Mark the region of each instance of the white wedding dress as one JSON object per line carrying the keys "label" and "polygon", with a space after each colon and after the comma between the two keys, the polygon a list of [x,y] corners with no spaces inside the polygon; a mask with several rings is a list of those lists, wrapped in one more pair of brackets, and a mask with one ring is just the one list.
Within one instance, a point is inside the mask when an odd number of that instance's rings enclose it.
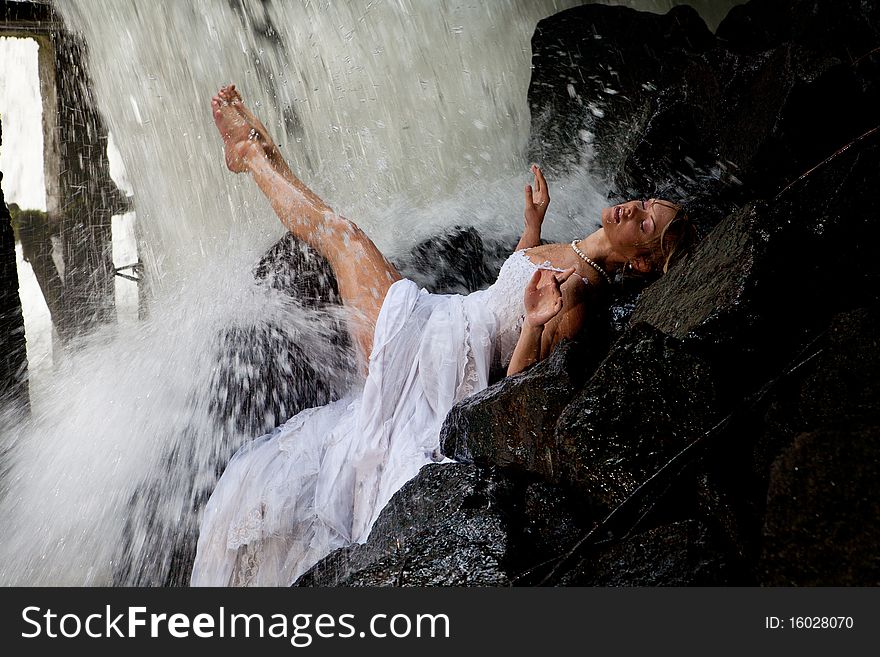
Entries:
{"label": "white wedding dress", "polygon": [[328,405],[304,410],[270,433],[241,448],[230,461],[204,510],[191,582],[192,586],[287,586],[335,548],[366,540],[376,518],[395,492],[427,463],[440,460],[439,433],[446,414],[458,400],[487,387],[492,358],[508,363],[518,338],[523,308],[523,290],[537,266],[520,250],[506,260],[494,285],[466,296],[429,294],[407,278],[391,285],[378,317],[367,378],[362,389]]}

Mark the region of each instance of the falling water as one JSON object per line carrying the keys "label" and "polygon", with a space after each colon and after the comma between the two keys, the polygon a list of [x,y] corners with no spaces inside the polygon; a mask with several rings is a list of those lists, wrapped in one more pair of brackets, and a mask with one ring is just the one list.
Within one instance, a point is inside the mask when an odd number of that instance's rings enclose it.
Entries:
{"label": "falling water", "polygon": [[[331,337],[339,318],[333,311],[309,309],[253,278],[254,263],[284,231],[253,183],[225,170],[208,100],[220,85],[233,80],[276,138],[294,171],[336,209],[356,222],[392,257],[405,254],[415,243],[453,225],[474,225],[482,232],[514,238],[520,226],[529,120],[526,96],[530,72],[530,39],[537,20],[579,2],[571,0],[499,0],[481,3],[364,0],[356,3],[207,0],[198,3],[59,0],[58,6],[70,29],[82,32],[88,44],[96,98],[123,159],[134,192],[141,246],[151,293],[149,317],[138,324],[109,327],[94,334],[56,369],[49,403],[36,404],[31,420],[6,432],[0,511],[5,536],[0,549],[0,582],[7,584],[161,584],[180,580],[203,500],[232,450],[255,433],[269,429],[296,409],[289,398],[321,403],[350,386],[350,352]],[[586,231],[602,200],[583,173],[552,182],[556,212],[548,217],[545,236],[561,240]],[[276,367],[276,351],[293,349],[316,378],[302,381],[280,367],[271,390],[262,383],[266,370]],[[253,419],[229,400],[260,397],[272,411]]]}

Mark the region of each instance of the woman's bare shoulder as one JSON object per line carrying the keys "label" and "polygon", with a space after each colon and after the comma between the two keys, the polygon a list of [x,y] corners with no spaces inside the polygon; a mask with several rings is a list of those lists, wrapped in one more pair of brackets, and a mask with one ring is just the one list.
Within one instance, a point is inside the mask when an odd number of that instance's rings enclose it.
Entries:
{"label": "woman's bare shoulder", "polygon": [[545,261],[555,262],[560,259],[561,254],[566,254],[570,246],[557,243],[548,243],[533,247],[524,250],[524,252],[535,264],[540,264]]}

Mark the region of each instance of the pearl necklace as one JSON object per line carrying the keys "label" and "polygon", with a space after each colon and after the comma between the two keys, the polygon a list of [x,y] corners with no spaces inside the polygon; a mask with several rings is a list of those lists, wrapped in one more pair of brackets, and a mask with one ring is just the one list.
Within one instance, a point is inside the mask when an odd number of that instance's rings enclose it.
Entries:
{"label": "pearl necklace", "polygon": [[609,274],[599,265],[579,249],[577,245],[577,240],[573,240],[571,243],[571,247],[577,255],[601,275],[609,285],[612,284],[612,280]]}

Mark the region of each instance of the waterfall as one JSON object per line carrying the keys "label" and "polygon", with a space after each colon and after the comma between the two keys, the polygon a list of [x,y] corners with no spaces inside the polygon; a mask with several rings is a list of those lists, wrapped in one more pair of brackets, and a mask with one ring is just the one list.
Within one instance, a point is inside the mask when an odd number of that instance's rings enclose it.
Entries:
{"label": "waterfall", "polygon": [[[294,171],[335,209],[356,222],[392,257],[404,254],[417,242],[453,225],[473,225],[483,233],[515,237],[521,226],[522,186],[529,181],[524,156],[530,121],[526,98],[530,74],[530,39],[537,20],[578,3],[573,0],[495,0],[487,3],[405,0],[328,1],[206,0],[198,3],[107,0],[58,0],[57,5],[70,30],[81,32],[87,42],[96,97],[124,163],[135,198],[140,247],[151,294],[149,317],[137,324],[108,327],[92,335],[55,370],[50,400],[36,405],[30,421],[4,430],[0,509],[5,537],[0,548],[0,583],[38,585],[162,584],[175,581],[174,568],[184,568],[199,509],[230,451],[252,436],[249,425],[215,411],[231,394],[262,395],[283,413],[288,395],[309,393],[309,382],[292,380],[273,390],[259,388],[258,369],[273,366],[272,345],[297,345],[326,386],[314,403],[341,393],[349,385],[350,355],[330,339],[336,313],[305,308],[253,279],[254,264],[285,231],[251,181],[226,170],[208,102],[220,85],[234,81],[275,138]],[[556,212],[547,218],[545,237],[564,241],[591,228],[602,197],[585,174],[576,172],[565,180],[551,181]],[[256,336],[271,348],[243,359],[245,336]],[[264,429],[287,418],[270,416],[260,419]]]}

